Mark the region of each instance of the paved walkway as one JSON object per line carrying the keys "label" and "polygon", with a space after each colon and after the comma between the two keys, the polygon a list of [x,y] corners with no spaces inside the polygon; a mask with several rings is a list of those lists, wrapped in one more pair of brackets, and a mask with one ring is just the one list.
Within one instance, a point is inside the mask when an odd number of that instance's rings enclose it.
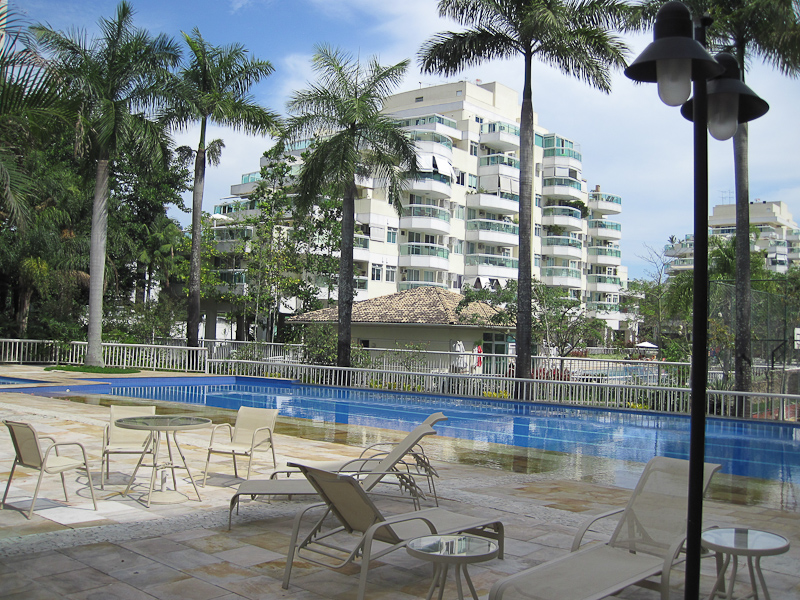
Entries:
{"label": "paved walkway", "polygon": [[[100,510],[93,511],[84,475],[67,474],[71,502],[65,502],[58,477],[46,476],[30,522],[17,509],[28,508],[37,477],[28,470],[17,471],[9,495],[8,505],[0,513],[0,598],[41,599],[248,599],[291,598],[306,600],[355,598],[359,570],[349,567],[337,571],[297,562],[288,591],[280,588],[293,515],[309,500],[245,502],[229,533],[227,526],[229,500],[238,483],[229,460],[214,456],[207,487],[201,488],[202,502],[193,501],[188,480],[179,480],[178,488],[190,494],[188,502],[145,508],[138,500],[147,481],[148,469],[138,478],[135,493],[123,498],[121,492],[136,461],[130,457],[113,458],[111,480],[104,491],[99,489],[100,445],[109,410],[95,396],[84,403],[7,392],[0,395],[0,418],[29,421],[43,434],[83,443],[88,451]],[[482,598],[499,577],[567,553],[573,534],[587,516],[625,505],[630,490],[582,480],[582,472],[576,471],[569,480],[544,473],[529,474],[460,464],[470,458],[447,450],[445,440],[429,440],[439,445],[436,454],[449,459],[435,462],[441,476],[436,485],[444,507],[464,513],[500,517],[507,528],[506,557],[470,567],[473,580]],[[763,566],[773,600],[800,600],[800,519],[792,493],[774,489],[755,506],[741,503],[749,482],[725,477],[705,507],[706,525],[753,525],[779,533],[789,538],[793,548],[785,555],[763,559]],[[371,564],[367,600],[404,600],[425,597],[431,569],[400,550]],[[313,441],[279,433],[275,438],[280,467],[290,459],[335,459],[357,455],[359,448],[325,441]],[[194,474],[201,474],[209,432],[196,431],[179,435]],[[14,454],[6,429],[0,431],[0,484],[5,486]],[[73,374],[47,374],[29,367],[1,368],[0,375],[69,381]],[[620,595],[624,598],[657,600],[657,592],[631,587]],[[408,511],[408,503],[381,498],[379,507],[386,512]],[[705,560],[701,588],[707,594],[712,585],[713,560]],[[618,480],[636,480],[635,466],[617,463]],[[400,439],[399,432],[372,430],[372,439]],[[672,598],[682,598],[682,575],[674,574]],[[255,477],[268,477],[272,464],[257,465]],[[741,572],[741,589],[747,590],[747,571]],[[455,596],[452,581],[445,593]],[[215,421],[230,415],[217,414]]]}

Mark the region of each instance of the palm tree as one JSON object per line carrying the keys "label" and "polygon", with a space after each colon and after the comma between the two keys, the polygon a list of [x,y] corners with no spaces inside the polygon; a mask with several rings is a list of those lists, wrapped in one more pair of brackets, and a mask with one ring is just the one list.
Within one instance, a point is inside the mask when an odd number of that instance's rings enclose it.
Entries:
{"label": "palm tree", "polygon": [[254,134],[263,135],[276,132],[280,121],[276,114],[258,105],[250,95],[250,88],[273,72],[273,66],[267,61],[248,57],[248,51],[240,44],[219,47],[209,44],[195,27],[191,35],[184,33],[184,39],[189,49],[187,61],[180,74],[181,83],[174,98],[167,121],[180,128],[185,128],[194,123],[200,123],[200,137],[195,157],[192,215],[192,232],[187,319],[187,343],[191,348],[199,345],[198,332],[200,317],[200,281],[202,234],[202,208],[206,163],[218,164],[222,144],[219,139],[207,144],[206,135],[209,122]]}
{"label": "palm tree", "polygon": [[389,201],[400,211],[400,193],[406,176],[413,176],[417,171],[415,144],[391,117],[381,114],[384,101],[401,82],[410,61],[405,60],[391,66],[381,66],[376,57],[372,57],[364,68],[357,59],[339,50],[323,45],[317,47],[311,64],[320,77],[309,89],[294,93],[287,106],[292,115],[287,126],[287,136],[292,139],[316,138],[316,142],[301,168],[298,184],[298,203],[307,208],[323,195],[342,199],[342,229],[339,264],[338,293],[338,330],[337,363],[339,367],[350,367],[351,322],[353,297],[353,255],[357,177],[371,176],[378,180],[385,180]]}
{"label": "palm tree", "polygon": [[531,302],[532,276],[531,247],[534,148],[532,90],[532,66],[535,58],[606,92],[610,91],[609,67],[623,67],[627,47],[608,31],[624,22],[628,7],[616,0],[439,0],[439,16],[449,17],[468,29],[461,32],[441,32],[424,44],[420,52],[420,62],[423,72],[454,75],[463,69],[492,59],[522,56],[524,60],[524,78],[520,125],[519,275],[518,314],[516,336],[518,377],[530,377],[532,310]]}
{"label": "palm tree", "polygon": [[[747,65],[755,58],[760,59],[776,68],[785,75],[792,77],[800,76],[800,13],[797,0],[682,0],[695,16],[709,14],[715,19],[708,32],[709,45],[713,50],[729,52],[737,59],[743,79]],[[735,390],[750,391],[752,379],[751,326],[751,290],[748,149],[748,125],[744,123],[739,125],[733,141],[736,200],[736,281],[735,285],[736,319],[734,367],[735,373]],[[645,0],[639,8],[641,19],[636,27],[648,26],[663,3],[663,0]]]}
{"label": "palm tree", "polygon": [[42,49],[51,54],[51,64],[58,74],[69,83],[71,95],[80,103],[79,118],[76,129],[80,138],[75,146],[87,147],[96,166],[91,235],[89,309],[86,365],[102,366],[103,297],[108,223],[109,178],[113,162],[126,140],[133,141],[139,153],[156,161],[164,159],[167,141],[162,127],[148,117],[147,112],[157,107],[163,97],[168,70],[179,61],[180,50],[173,40],[162,34],[153,37],[145,30],[133,26],[133,8],[124,0],[118,5],[115,18],[99,20],[101,36],[90,42],[84,32],[76,31],[61,33],[39,24],[32,29]]}

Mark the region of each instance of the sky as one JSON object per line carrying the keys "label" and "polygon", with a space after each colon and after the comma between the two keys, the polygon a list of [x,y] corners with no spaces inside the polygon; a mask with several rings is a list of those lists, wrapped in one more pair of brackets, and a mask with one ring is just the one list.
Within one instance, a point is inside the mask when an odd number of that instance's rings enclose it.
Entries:
{"label": "sky", "polygon": [[[262,105],[283,115],[292,92],[304,89],[316,79],[309,62],[317,44],[327,44],[366,59],[376,55],[384,66],[411,59],[407,75],[398,92],[459,80],[498,81],[521,93],[523,70],[521,59],[491,61],[450,78],[420,74],[417,57],[420,46],[436,32],[460,30],[456,23],[439,17],[435,0],[130,0],[135,12],[135,25],[154,33],[165,33],[177,39],[196,28],[213,45],[241,44],[257,58],[270,60],[276,71],[252,89],[252,96]],[[533,101],[540,125],[579,144],[583,157],[583,175],[590,189],[600,184],[602,191],[622,196],[623,213],[613,218],[622,223],[622,257],[631,278],[644,277],[653,269],[647,261],[648,248],[661,249],[671,234],[680,238],[693,232],[693,177],[692,126],[677,110],[660,103],[654,84],[635,84],[619,72],[613,73],[611,94],[604,94],[543,64],[534,64]],[[750,125],[750,200],[785,201],[796,220],[800,220],[800,114],[797,109],[800,80],[785,77],[770,66],[755,61],[746,73],[747,84],[771,105],[768,114]],[[273,141],[211,126],[208,138],[221,138],[225,144],[221,165],[207,169],[203,209],[209,213],[220,199],[230,196],[230,186],[239,183],[242,174],[259,170],[259,158]],[[42,23],[60,31],[83,30],[90,36],[98,34],[98,19],[115,15],[116,0],[9,0],[9,5],[33,23]],[[709,139],[709,206],[734,203],[733,142]],[[652,39],[652,34],[624,37],[631,50],[630,63]],[[197,147],[200,128],[194,127],[175,134],[176,144]],[[190,217],[175,210],[169,214],[186,225]]]}

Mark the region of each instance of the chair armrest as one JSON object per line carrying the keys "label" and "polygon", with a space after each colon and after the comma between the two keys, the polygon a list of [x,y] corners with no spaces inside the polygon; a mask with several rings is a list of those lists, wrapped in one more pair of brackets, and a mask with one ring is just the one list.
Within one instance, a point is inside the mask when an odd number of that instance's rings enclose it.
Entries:
{"label": "chair armrest", "polygon": [[110,441],[110,424],[106,423],[104,427],[103,434],[103,448],[105,451],[105,448],[109,445]]}
{"label": "chair armrest", "polygon": [[623,512],[625,509],[615,509],[595,516],[590,518],[583,523],[577,531],[570,551],[573,552],[577,550],[581,545],[583,537],[593,524],[600,520]]}
{"label": "chair armrest", "polygon": [[59,456],[58,450],[63,447],[76,446],[81,449],[84,464],[88,470],[88,462],[85,449],[81,443],[75,442],[63,442],[61,443],[55,443],[48,447],[43,458],[43,468],[47,473],[47,460],[51,451],[55,451],[56,456]]}
{"label": "chair armrest", "polygon": [[209,446],[213,445],[214,436],[219,428],[227,428],[230,440],[232,438],[232,434],[233,430],[231,425],[227,423],[213,425],[209,442]]}
{"label": "chair armrest", "polygon": [[[271,446],[272,442],[272,429],[268,427],[261,427],[253,430],[253,435],[251,441],[251,452],[268,441]],[[261,441],[256,445],[256,439],[259,433],[263,432],[266,431],[268,435]]]}

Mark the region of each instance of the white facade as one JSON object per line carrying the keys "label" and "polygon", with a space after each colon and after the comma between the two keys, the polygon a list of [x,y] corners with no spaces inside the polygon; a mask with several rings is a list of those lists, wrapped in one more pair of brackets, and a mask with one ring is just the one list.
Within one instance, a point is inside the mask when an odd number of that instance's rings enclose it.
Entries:
{"label": "white facade", "polygon": [[[383,110],[398,120],[416,142],[421,175],[409,183],[402,198],[402,215],[388,202],[383,189],[373,181],[361,181],[356,206],[356,242],[354,252],[357,301],[422,286],[436,286],[460,292],[464,285],[495,288],[517,277],[519,240],[519,106],[517,92],[498,83],[481,84],[463,81],[396,94],[388,99]],[[601,192],[599,186],[590,192],[582,175],[582,158],[578,145],[539,126],[535,115],[535,159],[528,167],[534,171],[534,190],[532,238],[533,277],[547,284],[563,288],[565,293],[585,304],[591,314],[607,320],[612,329],[620,329],[619,292],[627,283],[627,269],[621,265],[621,225],[613,219],[621,212],[621,197]],[[223,215],[254,188],[257,174],[247,174],[230,192],[239,198],[227,200],[215,208],[215,213]]]}
{"label": "white facade", "polygon": [[[792,265],[800,265],[800,230],[786,204],[782,202],[768,202],[757,200],[750,203],[750,226],[758,230],[759,236],[751,246],[751,251],[764,250],[766,265],[769,270],[779,273],[785,273]],[[665,254],[672,259],[669,266],[670,273],[693,269],[694,249],[693,235],[687,235],[684,239],[665,246]],[[714,205],[709,221],[709,235],[731,237],[735,234],[736,226],[735,204]]]}

